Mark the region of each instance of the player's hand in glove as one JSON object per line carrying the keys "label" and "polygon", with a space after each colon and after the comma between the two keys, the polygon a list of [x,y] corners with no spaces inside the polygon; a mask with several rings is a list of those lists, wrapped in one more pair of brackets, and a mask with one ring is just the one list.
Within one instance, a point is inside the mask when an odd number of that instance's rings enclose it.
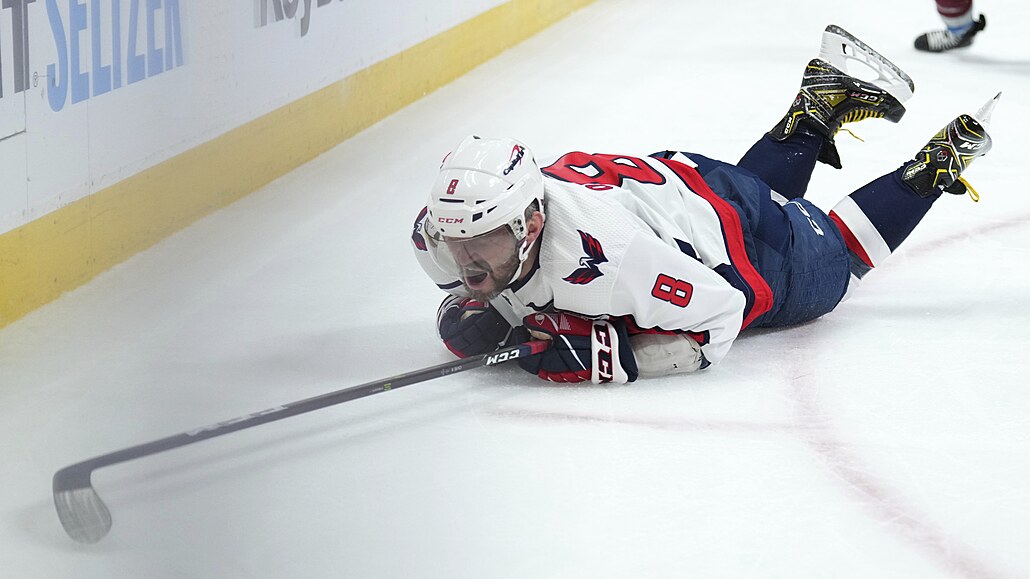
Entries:
{"label": "player's hand in glove", "polygon": [[489,304],[455,296],[449,296],[443,300],[438,310],[437,323],[439,335],[448,349],[461,358],[490,352],[506,344],[512,333],[512,328],[504,318]]}
{"label": "player's hand in glove", "polygon": [[552,347],[537,356],[518,359],[521,367],[545,380],[570,383],[588,381],[598,384],[608,382],[623,383],[637,379],[637,367],[630,345],[625,326],[620,320],[591,320],[563,312],[532,314],[524,318],[523,323],[534,338],[552,340]]}

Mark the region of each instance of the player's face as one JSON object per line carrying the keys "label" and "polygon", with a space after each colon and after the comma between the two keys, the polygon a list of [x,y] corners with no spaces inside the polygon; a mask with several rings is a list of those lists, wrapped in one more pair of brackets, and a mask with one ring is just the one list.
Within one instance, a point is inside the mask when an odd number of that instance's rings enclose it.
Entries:
{"label": "player's face", "polygon": [[510,282],[519,264],[515,238],[509,228],[505,226],[493,231],[470,239],[445,239],[446,246],[455,260],[460,278],[473,298],[480,301],[488,301],[501,293]]}

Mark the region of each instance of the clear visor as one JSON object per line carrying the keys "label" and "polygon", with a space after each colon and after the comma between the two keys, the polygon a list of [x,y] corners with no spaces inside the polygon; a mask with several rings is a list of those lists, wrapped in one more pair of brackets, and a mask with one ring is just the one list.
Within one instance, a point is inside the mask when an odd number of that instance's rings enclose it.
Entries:
{"label": "clear visor", "polygon": [[443,236],[435,231],[427,235],[427,246],[436,264],[444,271],[459,278],[474,293],[488,294],[501,291],[510,284],[520,263],[518,252],[518,242],[509,226],[505,225],[484,234],[470,238],[455,238]]}

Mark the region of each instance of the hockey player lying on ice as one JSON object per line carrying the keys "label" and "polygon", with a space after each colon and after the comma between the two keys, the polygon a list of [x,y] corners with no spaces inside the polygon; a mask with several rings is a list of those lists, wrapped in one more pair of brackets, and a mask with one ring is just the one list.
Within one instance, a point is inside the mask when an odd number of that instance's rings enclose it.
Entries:
{"label": "hockey player lying on ice", "polygon": [[[480,354],[533,337],[553,340],[544,354],[520,360],[522,368],[552,382],[627,382],[638,377],[697,371],[722,360],[741,329],[794,325],[830,313],[860,279],[897,249],[942,193],[965,194],[968,186],[960,177],[971,161],[989,151],[992,142],[984,130],[995,99],[974,115],[958,116],[899,168],[848,194],[827,214],[803,198],[817,160],[840,168],[834,135],[842,124],[872,117],[900,121],[914,85],[904,72],[839,27],[829,26],[824,33],[821,55],[806,66],[800,91],[784,117],[733,166],[692,153],[666,151],[643,157],[573,152],[540,166],[526,146],[511,139],[466,138],[446,157],[412,235],[416,256],[432,280],[450,294],[438,309],[438,330],[447,347],[459,356]],[[846,74],[848,60],[860,60],[879,74],[869,83]]]}

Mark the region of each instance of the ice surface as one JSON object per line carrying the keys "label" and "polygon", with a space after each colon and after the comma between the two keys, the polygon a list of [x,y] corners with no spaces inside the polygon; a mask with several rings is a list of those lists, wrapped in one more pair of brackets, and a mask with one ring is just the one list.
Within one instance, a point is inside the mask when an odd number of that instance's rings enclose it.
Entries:
{"label": "ice surface", "polygon": [[[1026,119],[1030,118],[1030,55],[1024,41],[1030,6],[1018,0],[983,2],[990,24],[968,51],[932,56],[910,48],[914,36],[941,25],[932,2],[600,1],[377,125],[295,172],[187,229],[7,328],[0,333],[0,571],[4,577],[404,577],[857,577],[1030,577],[1030,396],[1027,389],[1030,279],[1030,198],[1026,191]],[[840,24],[906,69],[917,88],[900,125],[868,120],[852,127],[866,142],[838,136],[844,170],[819,167],[809,197],[825,209],[866,181],[895,168],[959,113],[971,113],[998,91],[1006,92],[992,118],[994,149],[966,173],[984,199],[943,198],[907,243],[836,312],[799,328],[742,337],[722,364],[699,374],[614,387],[552,387],[514,368],[471,371],[97,471],[92,480],[115,518],[111,534],[94,546],[77,545],[64,534],[51,503],[50,478],[57,469],[93,456],[302,398],[445,361],[451,356],[434,338],[434,312],[441,295],[423,275],[409,252],[409,230],[443,154],[467,133],[516,136],[544,156],[569,150],[628,153],[683,148],[734,161],[784,113],[828,23]]]}

